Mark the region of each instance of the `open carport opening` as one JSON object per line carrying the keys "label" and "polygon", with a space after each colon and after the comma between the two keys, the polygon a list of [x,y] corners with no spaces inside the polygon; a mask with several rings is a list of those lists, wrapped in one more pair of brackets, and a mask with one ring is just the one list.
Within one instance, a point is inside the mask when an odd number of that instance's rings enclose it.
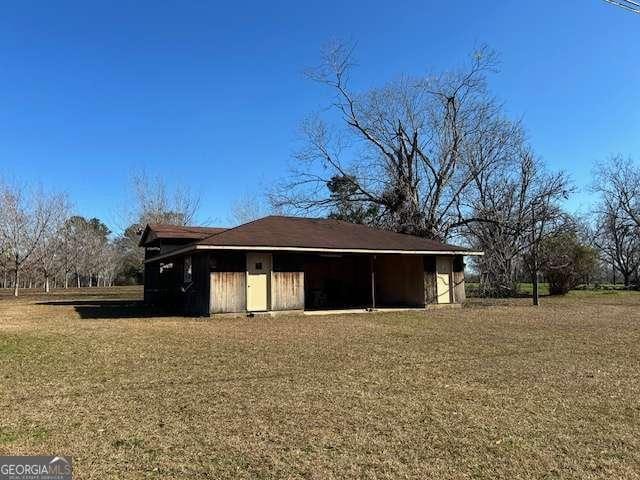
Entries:
{"label": "open carport opening", "polygon": [[311,255],[306,258],[304,268],[305,290],[305,310],[371,308],[425,307],[424,286],[424,274],[423,257],[419,255],[355,255],[327,254],[325,255]]}

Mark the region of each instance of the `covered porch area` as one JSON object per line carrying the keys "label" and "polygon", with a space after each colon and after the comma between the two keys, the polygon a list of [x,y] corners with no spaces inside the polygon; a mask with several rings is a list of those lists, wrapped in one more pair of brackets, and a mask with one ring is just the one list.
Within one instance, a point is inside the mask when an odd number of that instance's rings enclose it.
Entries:
{"label": "covered porch area", "polygon": [[419,308],[425,306],[424,271],[423,256],[413,255],[333,254],[308,255],[304,263],[305,297],[305,311],[359,309],[406,308]]}

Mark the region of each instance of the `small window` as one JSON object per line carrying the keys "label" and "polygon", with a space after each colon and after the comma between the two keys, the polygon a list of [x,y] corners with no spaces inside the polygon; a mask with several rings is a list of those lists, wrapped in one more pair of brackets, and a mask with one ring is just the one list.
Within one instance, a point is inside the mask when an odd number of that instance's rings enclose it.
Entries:
{"label": "small window", "polygon": [[262,262],[257,262],[255,265],[255,269],[258,270],[262,270]]}
{"label": "small window", "polygon": [[187,256],[184,260],[184,283],[188,283],[192,281],[192,260],[191,256]]}

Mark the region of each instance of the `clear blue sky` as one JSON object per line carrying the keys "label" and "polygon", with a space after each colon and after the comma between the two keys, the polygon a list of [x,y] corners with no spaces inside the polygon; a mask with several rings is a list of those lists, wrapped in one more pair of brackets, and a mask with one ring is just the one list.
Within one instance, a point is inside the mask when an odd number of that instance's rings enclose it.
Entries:
{"label": "clear blue sky", "polygon": [[[332,37],[357,41],[358,81],[363,87],[380,84],[403,73],[418,74],[457,66],[479,44],[486,43],[501,54],[501,72],[490,80],[492,91],[505,103],[511,115],[524,119],[535,149],[552,168],[567,169],[580,189],[588,185],[593,162],[617,152],[640,158],[640,17],[599,0],[443,1],[291,2],[207,2],[203,1],[61,2],[17,1],[0,4],[0,174],[68,191],[79,213],[112,221],[117,204],[121,203],[130,170],[143,168],[174,183],[187,184],[202,192],[202,217],[225,224],[231,204],[242,195],[260,189],[285,173],[295,142],[296,126],[305,115],[326,104],[328,93],[303,78],[301,70],[316,63],[320,46]],[[590,198],[584,191],[568,204],[573,209],[585,208]]]}

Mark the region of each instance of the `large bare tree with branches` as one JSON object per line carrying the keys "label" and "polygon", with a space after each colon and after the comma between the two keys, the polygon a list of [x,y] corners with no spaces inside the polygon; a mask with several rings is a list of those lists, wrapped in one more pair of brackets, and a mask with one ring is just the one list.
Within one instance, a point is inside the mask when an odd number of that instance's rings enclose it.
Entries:
{"label": "large bare tree with branches", "polygon": [[496,56],[485,47],[475,52],[466,66],[456,71],[417,77],[404,76],[379,88],[358,92],[351,87],[350,76],[353,68],[352,49],[343,43],[337,43],[325,48],[320,66],[308,71],[308,77],[330,88],[334,92],[333,111],[337,126],[316,115],[302,123],[303,147],[297,154],[292,174],[271,197],[274,205],[300,211],[327,214],[348,206],[367,216],[363,221],[397,231],[443,240],[458,228],[476,220],[468,209],[464,209],[462,199],[479,175],[503,161],[519,135],[519,126],[505,119],[500,106],[488,93],[485,76],[496,69]]}

